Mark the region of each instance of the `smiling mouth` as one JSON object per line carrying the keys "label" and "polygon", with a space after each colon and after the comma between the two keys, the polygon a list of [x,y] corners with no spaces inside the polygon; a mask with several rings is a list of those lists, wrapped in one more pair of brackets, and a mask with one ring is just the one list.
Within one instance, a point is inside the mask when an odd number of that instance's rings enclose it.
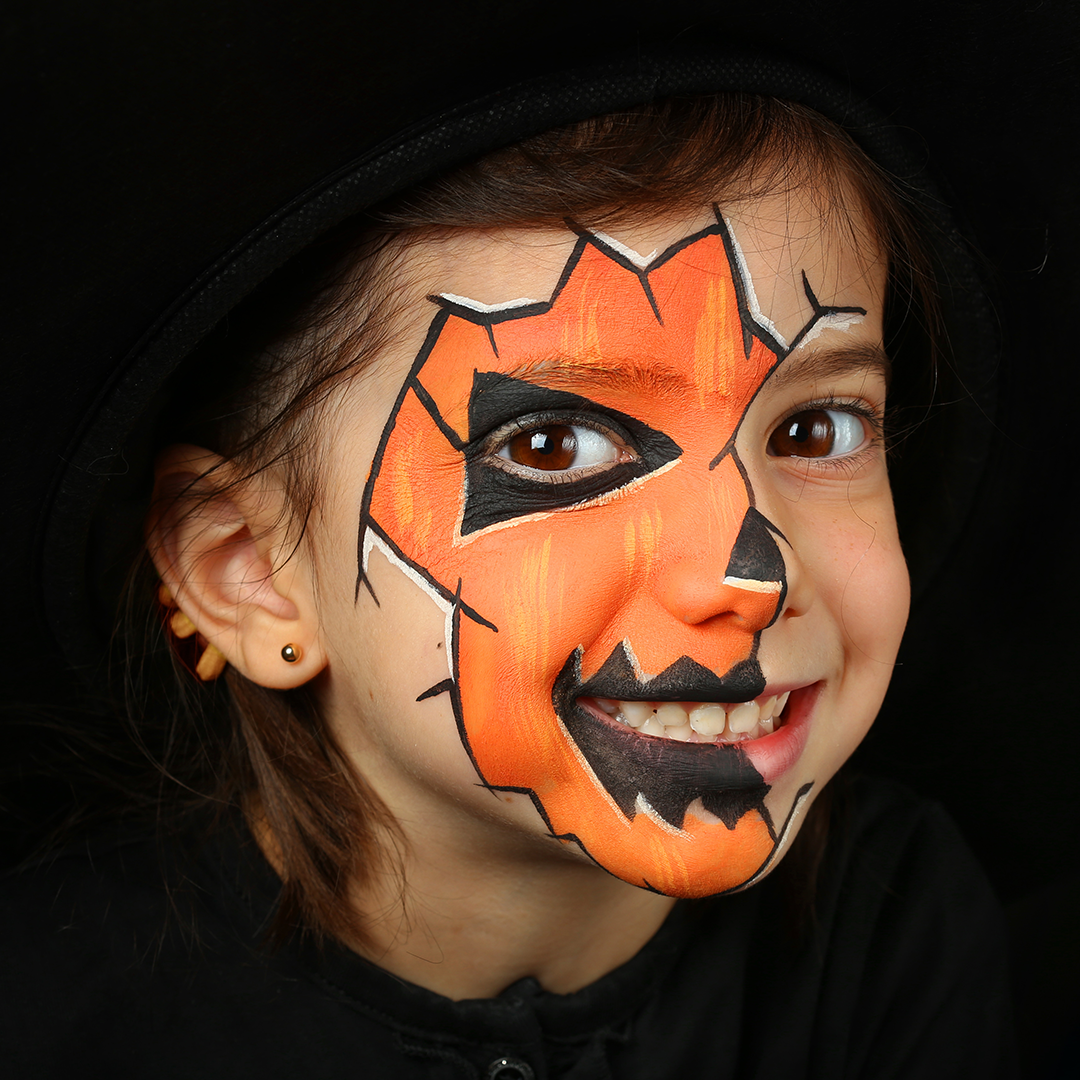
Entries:
{"label": "smiling mouth", "polygon": [[[763,801],[770,787],[745,750],[755,729],[762,729],[762,705],[768,706],[764,676],[755,660],[743,661],[721,678],[689,657],[680,658],[658,675],[642,680],[632,667],[629,650],[620,644],[591,679],[581,682],[581,648],[571,655],[553,684],[552,703],[566,733],[589,770],[628,821],[642,811],[666,828],[682,829],[688,809],[694,804],[733,831],[744,814],[757,812],[775,841],[772,818]],[[696,711],[698,726],[722,730],[729,738],[695,732],[689,717]],[[775,729],[778,712],[773,701],[771,721]],[[651,723],[661,733],[655,737],[645,725]],[[641,717],[636,729],[628,720]],[[732,730],[746,724],[746,732]]]}
{"label": "smiling mouth", "polygon": [[597,697],[579,697],[576,704],[600,716],[607,717],[644,735],[683,742],[704,743],[734,743],[754,740],[773,733],[782,723],[790,692],[765,696],[740,703],[647,700],[621,700]]}

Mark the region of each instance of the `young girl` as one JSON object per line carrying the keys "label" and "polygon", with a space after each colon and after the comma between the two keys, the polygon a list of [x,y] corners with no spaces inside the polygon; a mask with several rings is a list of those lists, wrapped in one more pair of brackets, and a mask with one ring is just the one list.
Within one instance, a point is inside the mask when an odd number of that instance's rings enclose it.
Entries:
{"label": "young girl", "polygon": [[559,128],[429,181],[334,229],[269,280],[193,352],[156,423],[157,452],[141,576],[129,590],[129,629],[151,616],[158,635],[123,677],[137,685],[140,738],[165,714],[157,832],[126,828],[24,873],[5,894],[10,953],[6,1040],[24,1075],[215,1076],[575,1077],[1008,1075],[1011,1069],[996,910],[980,874],[944,815],[893,786],[852,783],[833,799],[830,782],[868,730],[886,693],[910,596],[886,467],[886,396],[892,376],[914,384],[930,355],[894,355],[900,315],[935,320],[918,224],[890,179],[837,126],[809,108],[757,94],[720,94],[648,104]]}

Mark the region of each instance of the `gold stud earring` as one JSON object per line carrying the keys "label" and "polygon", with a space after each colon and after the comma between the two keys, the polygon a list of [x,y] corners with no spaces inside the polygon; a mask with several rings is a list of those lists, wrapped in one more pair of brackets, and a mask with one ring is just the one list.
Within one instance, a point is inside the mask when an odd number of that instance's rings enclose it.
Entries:
{"label": "gold stud earring", "polygon": [[302,652],[299,646],[290,643],[285,645],[281,651],[282,659],[288,663],[294,663],[301,660]]}

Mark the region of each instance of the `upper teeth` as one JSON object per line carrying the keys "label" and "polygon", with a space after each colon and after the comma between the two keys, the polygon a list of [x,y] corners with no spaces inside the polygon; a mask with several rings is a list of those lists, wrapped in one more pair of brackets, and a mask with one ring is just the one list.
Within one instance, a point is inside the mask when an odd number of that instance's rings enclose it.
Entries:
{"label": "upper teeth", "polygon": [[771,733],[789,698],[789,692],[759,700],[726,704],[715,703],[624,701],[597,698],[589,699],[603,712],[621,722],[646,734],[686,741],[735,741],[755,738]]}

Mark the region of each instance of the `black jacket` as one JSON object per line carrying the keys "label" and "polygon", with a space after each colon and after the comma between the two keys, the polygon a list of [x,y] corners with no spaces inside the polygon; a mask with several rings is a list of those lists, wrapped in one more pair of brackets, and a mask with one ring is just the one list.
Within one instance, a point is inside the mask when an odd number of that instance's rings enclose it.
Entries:
{"label": "black jacket", "polygon": [[338,946],[295,941],[273,954],[260,943],[276,896],[276,879],[245,832],[218,831],[206,844],[172,842],[161,857],[152,838],[116,839],[39,864],[6,883],[1,898],[0,1041],[9,1078],[208,1079],[240,1077],[399,1080],[684,1080],[691,1077],[727,1080],[1007,1078],[1016,1075],[1002,921],[984,877],[942,810],[882,781],[856,783],[849,818],[829,841],[814,918],[799,935],[777,874],[741,895],[679,903],[657,935],[629,962],[576,994],[555,995],[524,978],[493,999],[455,1002],[400,980]]}

